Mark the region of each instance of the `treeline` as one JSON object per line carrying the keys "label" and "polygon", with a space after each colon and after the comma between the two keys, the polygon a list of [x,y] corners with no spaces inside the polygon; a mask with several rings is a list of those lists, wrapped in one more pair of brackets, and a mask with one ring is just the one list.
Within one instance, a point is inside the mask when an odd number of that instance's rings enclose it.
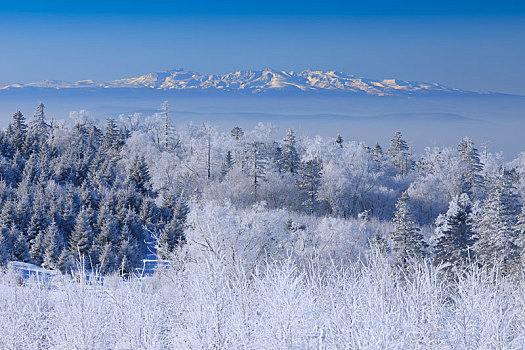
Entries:
{"label": "treeline", "polygon": [[[271,230],[299,236],[301,232],[312,231],[301,239],[303,246],[317,237],[333,248],[326,237],[334,237],[335,227],[316,228],[298,221],[318,222],[320,218],[335,218],[339,227],[354,220],[364,223],[374,219],[384,229],[366,233],[364,241],[376,245],[398,265],[408,265],[413,258],[423,257],[454,266],[474,261],[491,266],[502,264],[507,271],[514,271],[523,263],[525,238],[525,153],[508,164],[499,153],[478,152],[471,139],[465,138],[454,148],[429,148],[420,156],[415,155],[401,133],[397,132],[385,150],[377,142],[373,147],[341,138],[306,137],[289,130],[283,139],[277,140],[274,126],[261,123],[249,132],[236,127],[226,134],[208,125],[173,125],[170,120],[168,106],[164,104],[161,113],[145,118],[140,115],[121,116],[118,122],[109,118],[102,129],[80,112],[74,126],[62,125],[49,121],[41,104],[29,123],[18,111],[5,131],[0,132],[1,261],[16,260],[32,262],[50,269],[69,270],[79,262],[106,272],[118,271],[126,275],[140,264],[143,257],[150,253],[165,259],[187,239],[198,240],[193,233],[214,226],[209,222],[201,222],[198,217],[187,221],[188,211],[193,208],[207,218],[206,212],[216,212],[210,206],[230,208],[230,212],[262,218],[260,213],[282,211],[279,217],[287,225]],[[223,220],[217,230],[236,233],[250,218]],[[269,227],[257,229],[266,245],[257,251],[270,251],[268,244],[281,245],[280,239],[274,239]],[[359,233],[337,231],[348,238]],[[253,244],[255,237],[243,237]],[[349,247],[339,245],[337,249],[343,251]]]}

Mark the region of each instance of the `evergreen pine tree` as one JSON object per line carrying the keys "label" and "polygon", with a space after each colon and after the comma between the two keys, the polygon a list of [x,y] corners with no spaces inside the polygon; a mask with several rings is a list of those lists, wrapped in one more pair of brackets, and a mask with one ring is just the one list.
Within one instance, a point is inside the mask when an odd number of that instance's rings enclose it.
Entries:
{"label": "evergreen pine tree", "polygon": [[27,237],[21,233],[15,225],[12,225],[10,231],[11,238],[14,243],[13,258],[16,261],[26,262],[30,262],[29,246],[27,241]]}
{"label": "evergreen pine tree", "polygon": [[58,259],[58,269],[63,273],[68,273],[72,270],[74,269],[75,265],[74,259],[67,248],[63,248],[61,252]]}
{"label": "evergreen pine tree", "polygon": [[381,146],[377,142],[371,150],[372,158],[372,165],[375,171],[379,171],[383,168],[384,154]]}
{"label": "evergreen pine tree", "polygon": [[103,222],[99,232],[95,237],[93,247],[95,263],[99,265],[100,269],[104,273],[114,270],[116,261],[116,256],[115,247],[118,243],[118,224],[114,218],[108,215],[103,220]]}
{"label": "evergreen pine tree", "polygon": [[0,266],[5,266],[10,259],[11,261],[14,251],[14,243],[11,236],[10,231],[6,225],[0,221]]}
{"label": "evergreen pine tree", "polygon": [[140,252],[137,242],[129,231],[127,225],[124,225],[122,229],[119,245],[119,270],[122,276],[129,276],[139,264],[141,259]]}
{"label": "evergreen pine tree", "polygon": [[515,240],[515,245],[518,247],[521,258],[521,261],[522,267],[525,267],[525,204],[523,204],[520,214],[518,215],[517,222],[515,228],[515,229],[517,236]]}
{"label": "evergreen pine tree", "polygon": [[138,191],[143,194],[148,194],[151,192],[151,188],[149,171],[147,165],[143,156],[139,157],[135,157],[131,166],[128,172],[127,182],[133,184]]}
{"label": "evergreen pine tree", "polygon": [[9,243],[7,242],[6,237],[1,234],[0,235],[0,267],[2,267],[6,266],[6,265],[9,260],[10,255],[8,251],[8,247],[7,247]]}
{"label": "evergreen pine tree", "polygon": [[342,148],[343,148],[343,143],[344,141],[340,134],[338,134],[335,140],[335,144]]}
{"label": "evergreen pine tree", "polygon": [[392,249],[396,264],[404,268],[408,267],[409,260],[411,259],[424,257],[426,246],[420,231],[411,215],[411,210],[408,202],[409,198],[406,192],[403,193],[396,203],[396,209],[393,220],[394,230],[392,233],[392,240],[393,244]]}
{"label": "evergreen pine tree", "polygon": [[244,132],[240,127],[236,126],[231,131],[231,135],[235,140],[239,140],[244,136]]}
{"label": "evergreen pine tree", "polygon": [[57,269],[59,266],[59,260],[60,254],[65,247],[63,235],[61,233],[54,219],[46,229],[44,235],[43,249],[44,249],[42,266],[47,269]]}
{"label": "evergreen pine tree", "polygon": [[[135,242],[143,242],[145,238],[144,235],[143,225],[139,216],[132,208],[128,207],[121,213],[119,218],[121,225],[121,231],[126,227],[126,233],[132,236]],[[124,233],[121,234],[124,235]]]}
{"label": "evergreen pine tree", "polygon": [[181,244],[185,242],[184,230],[186,226],[186,221],[189,209],[185,202],[183,196],[182,198],[182,194],[177,201],[174,209],[173,218],[176,224],[175,237],[175,244]]}
{"label": "evergreen pine tree", "polygon": [[72,257],[78,261],[89,261],[89,254],[92,244],[93,237],[93,233],[90,222],[87,210],[83,208],[79,213],[75,221],[74,229],[69,240],[69,246],[70,252]]}
{"label": "evergreen pine tree", "polygon": [[106,125],[103,136],[102,141],[102,151],[107,152],[111,150],[118,150],[118,145],[119,131],[114,119],[108,118],[106,121]]}
{"label": "evergreen pine tree", "polygon": [[30,250],[30,258],[33,263],[39,266],[42,265],[43,261],[44,250],[43,247],[43,236],[42,232],[38,232],[36,236],[32,242],[31,241]]}
{"label": "evergreen pine tree", "polygon": [[463,184],[463,188],[465,192],[471,195],[475,192],[478,193],[483,187],[483,178],[481,174],[483,168],[478,151],[474,146],[474,143],[466,136],[457,146],[457,150],[461,159],[466,165],[466,171],[462,174]]}
{"label": "evergreen pine tree", "polygon": [[25,121],[25,118],[21,112],[17,111],[13,116],[13,120],[8,126],[6,133],[8,137],[11,144],[16,151],[24,152],[24,149],[27,132],[27,125]]}
{"label": "evergreen pine tree", "polygon": [[46,144],[49,134],[51,126],[46,122],[45,115],[44,111],[45,107],[43,103],[40,103],[37,107],[34,114],[34,119],[30,123],[27,134],[25,140],[24,149],[27,155],[28,154],[38,153],[46,149]]}
{"label": "evergreen pine tree", "polygon": [[0,155],[9,159],[13,159],[12,158],[15,152],[14,148],[9,139],[7,134],[4,130],[0,130]]}
{"label": "evergreen pine tree", "polygon": [[43,200],[43,196],[39,194],[35,196],[32,207],[33,207],[32,211],[33,213],[29,222],[27,230],[27,234],[31,245],[33,241],[39,233],[44,231],[48,224],[47,217],[46,209],[45,209]]}
{"label": "evergreen pine tree", "polygon": [[475,253],[482,263],[488,266],[492,266],[495,264],[501,264],[504,271],[508,272],[513,269],[519,260],[519,249],[514,242],[518,234],[515,230],[516,224],[516,209],[513,203],[511,190],[508,186],[508,182],[500,178],[500,180],[493,186],[483,204],[482,212],[475,226],[478,235],[478,239],[474,246]]}
{"label": "evergreen pine tree", "polygon": [[297,173],[299,166],[299,156],[295,146],[296,145],[295,136],[293,129],[289,129],[286,136],[280,146],[280,159],[278,159],[279,169],[284,173]]}
{"label": "evergreen pine tree", "polygon": [[161,259],[167,259],[175,249],[176,247],[185,242],[184,230],[185,228],[188,209],[181,195],[176,203],[171,220],[168,221],[161,230],[156,243],[156,247],[157,256]]}
{"label": "evergreen pine tree", "polygon": [[231,151],[228,150],[224,160],[221,173],[224,177],[233,167],[234,162],[232,156]]}
{"label": "evergreen pine tree", "polygon": [[9,201],[4,202],[0,214],[0,219],[2,223],[9,227],[16,224],[18,220],[16,213],[15,202],[16,201],[11,200],[7,200]]}
{"label": "evergreen pine tree", "polygon": [[265,172],[267,164],[265,154],[262,143],[258,142],[250,143],[250,151],[247,169],[252,180],[252,193],[256,202],[258,199],[258,190],[262,181],[264,180],[265,176]]}
{"label": "evergreen pine tree", "polygon": [[154,204],[152,200],[148,198],[144,198],[141,205],[139,216],[141,223],[145,226],[149,226],[154,220],[155,222]]}
{"label": "evergreen pine tree", "polygon": [[168,259],[173,251],[175,244],[175,236],[176,226],[174,220],[170,220],[169,222],[165,223],[161,229],[159,234],[155,243],[155,250],[157,259]]}
{"label": "evergreen pine tree", "polygon": [[396,132],[393,139],[391,141],[388,153],[391,158],[392,163],[394,167],[400,175],[404,175],[408,174],[410,170],[412,170],[414,165],[409,152],[409,148],[407,142],[403,138],[401,132]]}
{"label": "evergreen pine tree", "polygon": [[435,253],[435,261],[440,264],[447,263],[456,266],[466,263],[472,258],[473,252],[472,247],[475,241],[475,234],[473,230],[470,216],[472,211],[472,204],[468,195],[465,193],[454,198],[449,204],[449,209],[442,219],[439,219],[435,222],[444,221],[441,225],[437,224],[436,235],[437,235],[434,249]]}
{"label": "evergreen pine tree", "polygon": [[115,271],[116,267],[116,255],[114,246],[110,243],[108,243],[102,247],[98,254],[98,265],[100,272],[104,274]]}
{"label": "evergreen pine tree", "polygon": [[310,214],[314,213],[315,207],[317,202],[316,198],[321,182],[321,175],[322,165],[320,160],[316,158],[303,163],[301,169],[299,183],[299,188],[302,194],[302,205],[306,212]]}

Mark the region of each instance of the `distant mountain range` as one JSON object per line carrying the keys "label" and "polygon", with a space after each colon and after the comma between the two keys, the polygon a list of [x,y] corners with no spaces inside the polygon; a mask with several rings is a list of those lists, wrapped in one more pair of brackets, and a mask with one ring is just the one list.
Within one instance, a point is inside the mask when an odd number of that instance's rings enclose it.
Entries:
{"label": "distant mountain range", "polygon": [[416,95],[423,94],[476,94],[472,92],[452,88],[436,83],[412,82],[393,79],[374,80],[354,76],[343,72],[306,70],[301,72],[287,71],[279,71],[268,69],[262,70],[240,71],[218,75],[203,74],[195,72],[177,69],[161,72],[151,73],[137,77],[99,82],[91,80],[84,80],[71,83],[58,80],[48,80],[24,84],[13,84],[1,87],[0,90],[39,89],[54,89],[58,90],[71,89],[152,89],[162,91],[218,91],[241,92],[253,94],[276,92],[339,93],[349,93],[365,95],[382,96]]}

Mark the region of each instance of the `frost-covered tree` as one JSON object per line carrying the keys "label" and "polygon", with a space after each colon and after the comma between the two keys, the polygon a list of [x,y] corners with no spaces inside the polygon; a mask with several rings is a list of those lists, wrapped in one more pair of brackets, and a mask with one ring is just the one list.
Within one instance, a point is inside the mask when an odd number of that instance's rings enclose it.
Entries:
{"label": "frost-covered tree", "polygon": [[240,127],[236,126],[231,131],[231,135],[234,139],[238,141],[239,140],[244,136],[244,132]]}
{"label": "frost-covered tree", "polygon": [[13,147],[16,151],[25,152],[24,148],[27,132],[27,126],[25,118],[21,112],[17,111],[13,116],[13,120],[8,126],[6,131],[9,141]]}
{"label": "frost-covered tree", "polygon": [[58,264],[58,269],[63,273],[68,273],[72,271],[75,267],[75,262],[68,248],[63,248],[59,256],[57,266]]}
{"label": "frost-covered tree", "polygon": [[486,265],[491,266],[495,264],[501,263],[506,271],[512,270],[515,266],[519,258],[519,250],[515,243],[517,235],[515,228],[517,212],[513,197],[512,190],[504,172],[493,182],[493,186],[483,203],[483,207],[475,225],[478,237],[478,239],[474,246],[477,257]]}
{"label": "frost-covered tree", "polygon": [[306,211],[306,212],[310,214],[314,213],[317,201],[317,195],[321,184],[322,170],[322,165],[320,159],[315,158],[302,163],[300,170],[298,182],[299,187],[302,193],[303,202],[301,204]]}
{"label": "frost-covered tree", "polygon": [[394,255],[395,264],[404,268],[408,266],[411,259],[417,259],[425,256],[426,244],[421,233],[419,228],[412,217],[409,202],[409,198],[406,192],[403,192],[396,204],[396,209],[393,220],[394,229],[391,234],[392,246],[392,251]]}
{"label": "frost-covered tree", "polygon": [[223,176],[227,174],[233,167],[234,166],[234,162],[232,154],[230,150],[228,150],[224,159],[224,161],[222,164],[222,170],[221,172]]}
{"label": "frost-covered tree", "polygon": [[464,183],[462,174],[466,167],[465,165],[459,158],[456,151],[450,148],[427,148],[418,163],[418,168],[417,177],[410,183],[408,191],[414,212],[414,216],[421,224],[432,223],[440,213],[445,213],[448,209],[449,203],[454,198],[459,196],[463,193]]}
{"label": "frost-covered tree", "polygon": [[26,236],[22,234],[16,226],[12,225],[10,229],[10,234],[12,238],[11,238],[14,243],[13,252],[13,260],[18,261],[26,262],[30,262],[30,258],[29,245]]}
{"label": "frost-covered tree", "polygon": [[520,255],[521,259],[521,263],[525,268],[525,203],[522,207],[520,214],[518,215],[517,222],[515,228],[515,229],[517,236],[515,239],[515,243],[519,250]]}
{"label": "frost-covered tree", "polygon": [[14,249],[14,245],[13,238],[9,229],[4,223],[0,221],[0,267],[4,266],[12,257]]}
{"label": "frost-covered tree", "polygon": [[75,224],[74,229],[69,240],[69,250],[72,257],[78,261],[85,259],[85,261],[89,261],[90,256],[89,254],[92,246],[93,238],[93,232],[87,210],[82,209],[79,213],[75,220]]}
{"label": "frost-covered tree", "polygon": [[374,170],[379,171],[383,168],[384,157],[384,153],[382,148],[377,141],[374,147],[370,150],[372,157],[372,162]]}
{"label": "frost-covered tree", "polygon": [[338,134],[334,142],[335,142],[335,144],[342,148],[343,146],[344,141],[340,134]]}
{"label": "frost-covered tree", "polygon": [[42,232],[38,232],[36,236],[31,243],[30,248],[30,260],[35,264],[40,266],[43,262],[43,255],[44,251],[43,247],[44,239],[43,234]]}
{"label": "frost-covered tree", "polygon": [[29,127],[26,135],[24,147],[25,151],[29,154],[42,151],[44,153],[47,149],[47,140],[49,136],[51,129],[51,125],[47,123],[44,111],[45,107],[43,103],[40,103],[37,107],[34,114],[34,119],[30,121]]}
{"label": "frost-covered tree", "polygon": [[248,159],[247,170],[249,175],[251,179],[252,187],[252,194],[255,201],[259,200],[258,199],[258,190],[261,184],[265,177],[267,165],[266,153],[263,146],[260,142],[254,142],[249,145],[250,149]]}
{"label": "frost-covered tree", "polygon": [[42,266],[47,269],[57,269],[60,255],[65,246],[64,238],[62,232],[59,231],[59,229],[54,220],[53,220],[44,233],[44,237],[43,248],[44,250]]}
{"label": "frost-covered tree", "polygon": [[322,161],[323,171],[318,197],[320,201],[325,201],[329,206],[329,212],[334,215],[347,217],[351,216],[355,217],[361,212],[368,210],[375,210],[378,214],[388,212],[386,216],[391,217],[395,200],[395,193],[386,186],[381,186],[380,173],[373,171],[371,164],[370,154],[361,143],[353,142],[347,142],[344,148],[338,147],[331,142],[315,145],[321,149],[315,150],[311,148],[307,149],[307,153],[317,153],[307,156],[311,158],[319,157]]}
{"label": "frost-covered tree", "polygon": [[186,226],[186,220],[188,212],[188,208],[182,196],[180,196],[175,204],[171,218],[161,231],[157,238],[156,247],[157,256],[162,259],[166,259],[170,257],[174,251],[176,247],[180,246],[185,241],[184,230]]}
{"label": "frost-covered tree", "polygon": [[394,167],[400,175],[405,175],[409,173],[413,168],[413,160],[411,159],[411,155],[409,151],[409,147],[407,143],[403,138],[401,132],[396,132],[393,139],[391,140],[389,150],[388,148],[388,153],[391,158],[392,163]]}
{"label": "frost-covered tree", "polygon": [[95,260],[103,273],[106,273],[115,270],[116,266],[116,246],[118,243],[119,236],[118,223],[113,216],[107,214],[102,217],[98,216],[101,223],[99,227],[99,231],[95,236],[92,249],[94,252]]}
{"label": "frost-covered tree", "polygon": [[457,146],[457,150],[461,159],[467,166],[462,175],[462,178],[464,182],[464,186],[463,190],[467,193],[476,194],[478,197],[483,189],[484,182],[482,174],[483,164],[481,163],[478,151],[474,146],[473,141],[466,136]]}
{"label": "frost-covered tree", "polygon": [[293,129],[289,129],[286,136],[283,140],[280,146],[280,152],[278,162],[281,172],[286,173],[290,173],[294,174],[298,172],[300,159],[296,146],[295,134]]}
{"label": "frost-covered tree", "polygon": [[170,129],[171,129],[170,125],[169,114],[169,105],[168,101],[164,101],[161,105],[162,130],[162,144],[163,150],[168,151],[170,148]]}
{"label": "frost-covered tree", "polygon": [[118,150],[119,146],[120,137],[119,136],[119,130],[117,125],[114,119],[108,118],[106,121],[106,125],[102,139],[101,150],[105,152]]}
{"label": "frost-covered tree", "polygon": [[147,194],[151,192],[150,176],[147,164],[144,157],[137,156],[134,159],[128,171],[127,182],[134,185],[139,192],[143,194]]}
{"label": "frost-covered tree", "polygon": [[475,234],[471,223],[472,204],[470,199],[467,194],[463,194],[454,198],[449,204],[449,208],[446,214],[439,216],[436,220],[435,240],[434,244],[435,262],[439,264],[449,264],[453,266],[462,265],[474,260],[473,252],[472,248],[475,242]]}
{"label": "frost-covered tree", "polygon": [[119,262],[118,267],[121,275],[126,276],[133,272],[134,267],[138,266],[141,259],[137,245],[137,241],[131,233],[127,225],[124,225],[122,228],[121,235],[118,247],[119,256],[118,254]]}

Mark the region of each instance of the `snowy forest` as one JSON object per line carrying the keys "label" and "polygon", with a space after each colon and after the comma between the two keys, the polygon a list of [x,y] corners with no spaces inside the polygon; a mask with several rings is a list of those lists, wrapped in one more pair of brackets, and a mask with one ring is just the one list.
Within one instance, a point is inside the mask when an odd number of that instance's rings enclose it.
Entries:
{"label": "snowy forest", "polygon": [[[84,111],[72,113],[74,123],[58,122],[47,116],[42,103],[30,118],[17,111],[5,130],[0,131],[0,312],[0,348],[13,349],[93,349],[521,349],[525,348],[525,152],[511,161],[466,137],[453,147],[429,148],[416,155],[401,132],[396,132],[388,145],[369,145],[337,135],[330,137],[302,135],[289,128],[284,138],[276,138],[277,129],[270,124],[260,123],[251,131],[233,125],[228,133],[208,124],[180,124],[170,117],[167,102],[159,112],[153,116],[127,115],[97,123]],[[22,278],[14,262],[30,264],[44,273]],[[145,269],[147,261],[158,268]]]}

